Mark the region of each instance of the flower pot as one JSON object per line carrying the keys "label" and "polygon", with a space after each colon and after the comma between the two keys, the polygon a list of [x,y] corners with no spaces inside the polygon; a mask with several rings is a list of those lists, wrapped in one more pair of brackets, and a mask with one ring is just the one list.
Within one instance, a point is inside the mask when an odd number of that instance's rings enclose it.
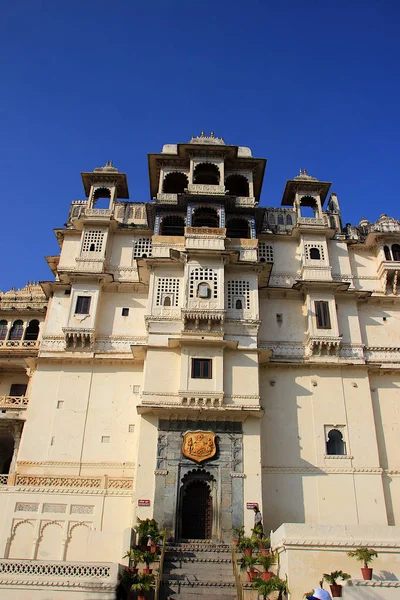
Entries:
{"label": "flower pot", "polygon": [[138,572],[138,568],[134,567],[130,567],[132,568],[129,568],[129,572],[132,574],[137,574]]}
{"label": "flower pot", "polygon": [[252,556],[252,549],[250,548],[245,548],[244,550],[243,548],[243,552],[242,550],[244,556]]}
{"label": "flower pot", "polygon": [[142,595],[138,595],[137,598],[137,600],[146,600],[146,597]]}
{"label": "flower pot", "polygon": [[151,544],[150,549],[151,552],[157,553],[158,551],[158,545],[156,544]]}
{"label": "flower pot", "polygon": [[342,597],[342,585],[337,584],[335,585],[330,585],[330,586],[332,597]]}
{"label": "flower pot", "polygon": [[236,539],[237,540],[233,540],[233,544],[236,548],[238,545],[238,540]]}
{"label": "flower pot", "polygon": [[247,571],[248,576],[248,580],[249,582],[254,580],[258,578],[258,572],[254,570],[250,571]]}
{"label": "flower pot", "polygon": [[268,555],[269,553],[269,549],[265,548],[261,548],[261,551],[260,551],[262,555]]}
{"label": "flower pot", "polygon": [[143,568],[143,574],[147,574],[148,575],[152,574],[152,569],[148,568]]}
{"label": "flower pot", "polygon": [[366,567],[368,568],[363,567],[365,568],[361,568],[361,570],[363,577],[364,580],[372,580],[372,576],[373,570],[374,569]]}
{"label": "flower pot", "polygon": [[261,578],[266,581],[272,578],[275,575],[271,572],[269,571],[265,571],[261,573]]}

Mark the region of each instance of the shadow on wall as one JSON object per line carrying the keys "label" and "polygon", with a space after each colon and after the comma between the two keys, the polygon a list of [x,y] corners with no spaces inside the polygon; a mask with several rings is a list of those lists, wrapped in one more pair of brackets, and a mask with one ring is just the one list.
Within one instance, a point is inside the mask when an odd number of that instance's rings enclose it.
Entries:
{"label": "shadow on wall", "polygon": [[[299,430],[299,411],[310,410],[310,435],[313,430],[313,425],[311,399],[313,395],[311,391],[296,381],[289,385],[281,379],[278,383],[279,387],[275,385],[275,374],[273,370],[265,369],[262,375],[264,382],[260,385],[262,406],[265,411],[261,426],[263,444],[261,448],[262,460],[264,523],[265,531],[275,530],[283,523],[306,523],[304,490],[306,478],[327,475],[301,456],[303,448],[301,434]],[[312,472],[306,474],[302,471],[308,468],[313,468]],[[277,392],[283,383],[282,392]]]}

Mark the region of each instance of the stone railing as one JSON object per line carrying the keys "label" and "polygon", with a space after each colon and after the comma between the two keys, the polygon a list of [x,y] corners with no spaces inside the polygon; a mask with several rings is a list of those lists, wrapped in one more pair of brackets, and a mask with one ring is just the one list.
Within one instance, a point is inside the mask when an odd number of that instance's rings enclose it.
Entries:
{"label": "stone railing", "polygon": [[23,410],[27,408],[29,402],[29,398],[25,396],[0,396],[0,409]]}
{"label": "stone railing", "polygon": [[303,280],[320,281],[332,281],[332,273],[331,275],[332,267],[330,266],[318,266],[317,261],[313,261],[305,258],[301,272],[301,276]]}
{"label": "stone railing", "polygon": [[8,474],[1,474],[0,477],[0,485],[7,485],[8,483]]}
{"label": "stone railing", "polygon": [[225,185],[197,184],[188,184],[188,192],[201,195],[225,195]]}
{"label": "stone railing", "polygon": [[199,227],[194,227],[190,226],[185,228],[185,236],[197,236],[218,237],[226,235],[226,229],[224,228]]}
{"label": "stone railing", "polygon": [[327,226],[327,224],[324,218],[304,217],[299,217],[297,220],[297,225],[301,226],[302,225],[323,226]]}
{"label": "stone railing", "polygon": [[95,330],[92,328],[65,327],[63,330],[65,336],[67,347],[75,349],[84,348],[89,348],[93,347]]}
{"label": "stone railing", "polygon": [[396,363],[400,363],[400,347],[387,347],[377,346],[375,347],[369,346],[365,348],[365,357],[368,362],[373,362]]}
{"label": "stone railing", "polygon": [[156,198],[158,203],[167,204],[177,204],[178,196],[176,193],[158,193]]}
{"label": "stone railing", "polygon": [[0,562],[0,576],[9,575],[14,577],[20,575],[24,578],[31,576],[37,577],[38,576],[52,577],[85,578],[109,579],[112,575],[113,563],[86,563],[79,562],[75,563],[56,561],[58,562],[33,560],[9,559],[2,559]]}
{"label": "stone railing", "polygon": [[243,206],[247,207],[251,207],[255,205],[255,198],[253,197],[242,197],[237,196],[235,199],[235,205],[238,206],[242,207]]}
{"label": "stone railing", "polygon": [[41,475],[26,475],[16,473],[14,477],[14,485],[19,486],[24,486],[64,488],[79,488],[104,490],[109,489],[131,490],[133,487],[133,478],[128,478],[104,476],[86,477],[63,476]]}
{"label": "stone railing", "polygon": [[3,347],[10,348],[14,347],[15,348],[38,348],[39,346],[39,340],[0,340],[0,348]]}
{"label": "stone railing", "polygon": [[91,208],[86,208],[84,212],[85,217],[94,217],[98,218],[99,217],[104,218],[108,220],[113,214],[113,210],[109,209]]}

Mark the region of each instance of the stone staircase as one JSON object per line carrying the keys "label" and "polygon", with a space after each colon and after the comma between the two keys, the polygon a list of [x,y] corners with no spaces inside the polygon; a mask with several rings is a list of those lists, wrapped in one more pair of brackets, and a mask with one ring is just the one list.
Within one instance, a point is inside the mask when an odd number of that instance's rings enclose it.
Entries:
{"label": "stone staircase", "polygon": [[195,598],[200,597],[210,600],[233,600],[237,598],[230,546],[223,544],[217,544],[210,541],[194,540],[189,540],[179,543],[171,543],[167,545],[165,554],[162,586],[160,590],[160,600],[195,600]]}

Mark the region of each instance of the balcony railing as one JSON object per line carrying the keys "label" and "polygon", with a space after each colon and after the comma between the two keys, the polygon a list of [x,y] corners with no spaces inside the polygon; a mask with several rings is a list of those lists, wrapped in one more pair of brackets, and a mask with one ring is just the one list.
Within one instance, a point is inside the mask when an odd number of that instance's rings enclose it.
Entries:
{"label": "balcony railing", "polygon": [[1,474],[0,477],[0,485],[7,485],[8,481],[9,474]]}
{"label": "balcony railing", "polygon": [[39,346],[39,340],[0,340],[0,347],[5,347],[9,348],[11,347],[24,348],[38,348]]}
{"label": "balcony railing", "polygon": [[204,195],[225,195],[225,185],[197,184],[188,184],[188,192],[195,194]]}
{"label": "balcony railing", "polygon": [[25,396],[12,396],[4,395],[0,397],[0,409],[15,410],[25,410],[27,407],[29,402],[29,398]]}

